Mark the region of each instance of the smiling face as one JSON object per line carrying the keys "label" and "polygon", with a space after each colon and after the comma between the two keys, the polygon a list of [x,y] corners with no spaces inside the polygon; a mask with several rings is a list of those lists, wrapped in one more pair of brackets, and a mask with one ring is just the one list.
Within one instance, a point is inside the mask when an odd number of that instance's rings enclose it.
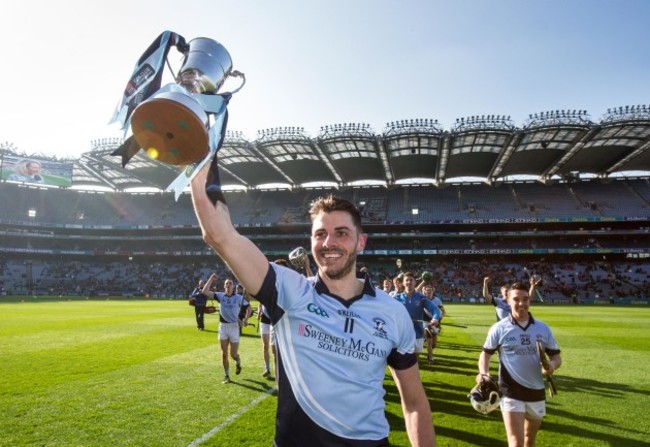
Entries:
{"label": "smiling face", "polygon": [[518,321],[524,321],[528,319],[529,314],[530,298],[527,290],[515,288],[511,288],[508,292],[508,303],[511,307],[514,318]]}
{"label": "smiling face", "polygon": [[410,274],[408,274],[404,276],[404,280],[403,281],[405,292],[409,294],[413,293],[415,290],[416,285],[414,276]]}
{"label": "smiling face", "polygon": [[329,212],[321,212],[314,216],[312,224],[311,252],[322,276],[333,280],[341,279],[355,271],[357,252],[363,250],[366,240],[366,235],[360,232],[354,223],[351,215],[345,211],[333,211]]}

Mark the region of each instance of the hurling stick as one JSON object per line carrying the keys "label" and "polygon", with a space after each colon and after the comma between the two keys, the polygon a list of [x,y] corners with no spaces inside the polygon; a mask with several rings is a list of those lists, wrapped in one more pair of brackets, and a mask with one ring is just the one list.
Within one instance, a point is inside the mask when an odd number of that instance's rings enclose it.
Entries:
{"label": "hurling stick", "polygon": [[[543,345],[540,341],[537,341],[536,346],[540,359],[541,364],[545,369],[549,369],[549,359],[545,352]],[[554,382],[552,376],[547,376],[546,379],[549,387],[548,389],[550,397],[554,397],[557,393],[557,389]]]}

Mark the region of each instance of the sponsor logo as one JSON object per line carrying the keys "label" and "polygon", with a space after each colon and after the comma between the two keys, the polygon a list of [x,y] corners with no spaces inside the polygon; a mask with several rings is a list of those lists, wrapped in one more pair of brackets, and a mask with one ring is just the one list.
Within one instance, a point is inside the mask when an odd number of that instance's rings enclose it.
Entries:
{"label": "sponsor logo", "polygon": [[155,73],[154,69],[150,64],[145,64],[136,71],[127,85],[125,89],[124,96],[128,98],[137,92],[138,88],[150,79]]}
{"label": "sponsor logo", "polygon": [[375,342],[351,337],[345,338],[332,335],[316,329],[313,325],[307,324],[300,324],[298,328],[298,335],[312,339],[317,341],[317,348],[321,350],[331,352],[342,356],[356,359],[368,362],[373,358],[378,358],[385,359],[390,352],[378,346]]}
{"label": "sponsor logo", "polygon": [[326,311],[321,308],[315,304],[314,303],[310,303],[306,306],[308,311],[317,315],[325,318],[329,318],[329,316]]}

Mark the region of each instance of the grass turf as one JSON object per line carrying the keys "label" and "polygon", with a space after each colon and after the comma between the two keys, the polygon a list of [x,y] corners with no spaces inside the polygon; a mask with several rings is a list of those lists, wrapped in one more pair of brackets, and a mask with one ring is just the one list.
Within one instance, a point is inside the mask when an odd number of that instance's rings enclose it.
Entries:
{"label": "grass turf", "polygon": [[[237,377],[231,361],[232,384],[222,385],[223,372],[216,333],[218,316],[206,315],[206,332],[196,331],[192,308],[180,300],[91,300],[3,299],[0,303],[0,446],[225,446],[270,446],[274,430],[275,397],[268,393],[273,383],[263,378],[261,343],[254,327],[246,327],[240,347],[244,371]],[[646,414],[650,406],[650,308],[626,307],[537,306],[532,309],[535,316],[551,325],[561,347],[564,364],[557,374],[558,396],[548,402],[548,413],[538,437],[538,446],[645,446],[650,438],[650,425]],[[421,361],[421,374],[433,411],[439,446],[504,446],[505,435],[499,411],[483,416],[472,410],[466,396],[473,384],[480,347],[495,316],[491,306],[450,304],[433,366]],[[385,386],[392,445],[408,446],[397,390],[388,373]],[[492,363],[494,373],[497,366],[495,357]]]}

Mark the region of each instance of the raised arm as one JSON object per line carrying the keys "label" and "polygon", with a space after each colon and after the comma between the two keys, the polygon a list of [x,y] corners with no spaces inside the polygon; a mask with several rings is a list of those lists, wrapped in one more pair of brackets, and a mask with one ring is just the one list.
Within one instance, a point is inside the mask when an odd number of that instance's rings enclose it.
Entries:
{"label": "raised arm", "polygon": [[534,274],[529,277],[529,282],[530,286],[529,291],[529,296],[531,300],[531,302],[534,298],[537,285],[538,286],[540,279],[536,278]]}
{"label": "raised arm", "polygon": [[253,294],[258,293],[269,268],[268,261],[262,252],[248,239],[238,233],[232,223],[227,205],[221,200],[216,200],[216,205],[212,203],[206,192],[206,181],[211,164],[206,164],[191,182],[192,202],[201,228],[203,240],[221,257],[243,286]]}
{"label": "raised arm", "polygon": [[218,275],[216,273],[212,273],[208,279],[205,283],[201,293],[212,299],[214,298],[215,294],[211,289],[212,287],[213,282],[217,279],[218,279]]}
{"label": "raised arm", "polygon": [[483,281],[483,291],[482,289],[483,296],[488,303],[492,303],[493,301],[493,297],[489,290],[489,287],[490,277],[486,276]]}

